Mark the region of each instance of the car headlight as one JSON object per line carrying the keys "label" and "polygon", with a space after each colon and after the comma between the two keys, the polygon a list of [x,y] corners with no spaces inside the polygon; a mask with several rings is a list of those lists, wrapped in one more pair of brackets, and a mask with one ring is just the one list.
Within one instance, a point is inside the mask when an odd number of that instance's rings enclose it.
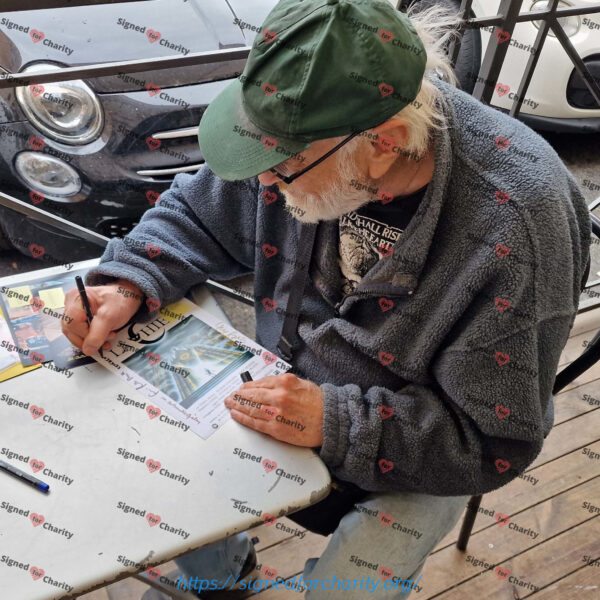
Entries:
{"label": "car headlight", "polygon": [[[15,160],[15,166],[16,170],[30,188],[50,196],[62,198],[75,195],[81,190],[81,180],[75,169],[58,158],[44,153],[26,151],[18,154]],[[62,201],[70,201],[66,199]]]}
{"label": "car headlight", "polygon": [[[571,16],[569,17],[558,18],[558,23],[561,25],[567,36],[572,37],[579,31],[581,23],[579,16]],[[547,0],[538,0],[532,4],[530,11],[540,11],[548,9],[549,3]],[[573,6],[569,3],[562,0],[558,2],[558,8],[570,8]],[[541,21],[533,21],[534,26],[539,29]],[[550,29],[547,34],[554,37],[556,37],[552,30]]]}
{"label": "car headlight", "polygon": [[[41,84],[33,84],[16,88],[16,97],[23,111],[34,126],[49,137],[66,144],[79,145],[89,143],[99,136],[103,126],[103,115],[100,103],[93,90],[84,82],[80,80]],[[59,70],[58,65],[47,63],[37,63],[23,70],[23,73],[32,73],[50,70]]]}

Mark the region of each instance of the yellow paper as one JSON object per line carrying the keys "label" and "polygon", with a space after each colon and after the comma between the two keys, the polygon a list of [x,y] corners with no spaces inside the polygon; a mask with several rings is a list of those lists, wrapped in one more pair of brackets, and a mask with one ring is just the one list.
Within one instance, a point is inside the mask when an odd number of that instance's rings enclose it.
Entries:
{"label": "yellow paper", "polygon": [[[32,296],[30,287],[27,285],[23,286],[10,288],[6,291],[5,296],[7,301],[10,308],[17,308],[30,305],[30,301]],[[11,293],[20,295],[26,297],[26,300],[23,300],[18,297],[11,295]]]}
{"label": "yellow paper", "polygon": [[39,298],[44,302],[44,306],[48,308],[53,309],[63,308],[65,304],[65,296],[62,287],[55,287],[57,288],[43,289],[39,291]]}
{"label": "yellow paper", "polygon": [[189,306],[184,303],[180,301],[172,303],[165,307],[162,307],[159,311],[160,317],[169,322],[181,321],[184,317],[186,313],[190,310]]}
{"label": "yellow paper", "polygon": [[20,362],[19,363],[3,371],[0,375],[0,382],[2,382],[12,378],[36,369],[42,368],[42,364],[32,365],[28,367],[23,367]]}

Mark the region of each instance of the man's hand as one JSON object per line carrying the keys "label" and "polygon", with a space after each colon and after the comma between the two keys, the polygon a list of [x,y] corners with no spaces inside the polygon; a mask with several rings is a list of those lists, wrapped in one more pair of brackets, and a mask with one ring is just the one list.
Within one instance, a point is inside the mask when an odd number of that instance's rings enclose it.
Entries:
{"label": "man's hand", "polygon": [[99,348],[106,349],[110,348],[110,341],[117,336],[116,330],[126,324],[139,308],[144,296],[138,286],[131,282],[122,279],[103,286],[88,286],[86,291],[94,317],[91,326],[87,326],[87,317],[78,291],[75,287],[65,295],[65,304],[64,315],[70,318],[62,320],[62,331],[72,344],[88,355],[94,354]]}
{"label": "man's hand", "polygon": [[233,419],[246,426],[269,435],[279,440],[300,446],[317,447],[322,445],[323,409],[323,396],[320,387],[311,381],[301,379],[289,372],[281,375],[264,377],[258,380],[244,383],[240,388],[225,399],[225,405],[229,408]]}

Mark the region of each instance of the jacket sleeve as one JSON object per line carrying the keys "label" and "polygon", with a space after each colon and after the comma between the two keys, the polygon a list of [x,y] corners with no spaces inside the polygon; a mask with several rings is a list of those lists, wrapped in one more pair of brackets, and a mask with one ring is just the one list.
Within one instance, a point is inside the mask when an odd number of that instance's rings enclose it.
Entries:
{"label": "jacket sleeve", "polygon": [[477,306],[466,321],[457,323],[459,332],[454,341],[437,352],[430,366],[431,384],[410,383],[398,391],[373,386],[363,394],[356,384],[337,386],[321,383],[324,399],[323,443],[319,454],[336,476],[369,491],[409,491],[443,496],[483,494],[502,486],[523,472],[541,450],[544,437],[544,421],[561,352],[568,338],[573,312],[568,309],[538,322],[527,309],[526,302],[512,304],[509,308],[492,295],[477,298]]}
{"label": "jacket sleeve", "polygon": [[[122,278],[137,284],[147,297],[158,300],[163,306],[182,297],[189,288],[210,278],[224,280],[252,272],[254,268],[254,258],[258,183],[256,179],[236,182],[227,182],[220,179],[206,165],[195,174],[178,174],[169,189],[162,193],[156,206],[145,212],[137,226],[123,239],[114,239],[109,242],[98,267],[91,269],[86,276],[86,285],[102,285]],[[151,311],[143,304],[135,318],[145,321],[155,317],[157,310]]]}

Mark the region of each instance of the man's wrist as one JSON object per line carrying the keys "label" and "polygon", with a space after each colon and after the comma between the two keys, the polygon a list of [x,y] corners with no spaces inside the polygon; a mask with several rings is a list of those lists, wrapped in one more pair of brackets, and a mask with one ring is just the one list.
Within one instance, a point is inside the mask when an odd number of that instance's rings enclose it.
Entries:
{"label": "man's wrist", "polygon": [[111,284],[117,287],[117,292],[120,288],[129,292],[128,296],[140,301],[140,305],[144,301],[145,297],[144,292],[140,289],[138,285],[131,281],[122,278],[117,280]]}

